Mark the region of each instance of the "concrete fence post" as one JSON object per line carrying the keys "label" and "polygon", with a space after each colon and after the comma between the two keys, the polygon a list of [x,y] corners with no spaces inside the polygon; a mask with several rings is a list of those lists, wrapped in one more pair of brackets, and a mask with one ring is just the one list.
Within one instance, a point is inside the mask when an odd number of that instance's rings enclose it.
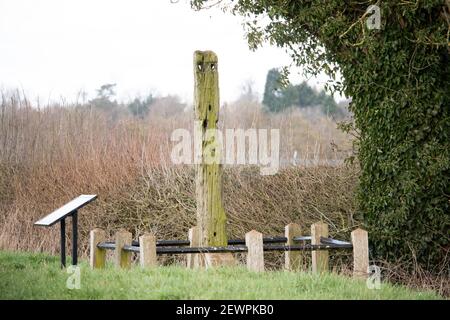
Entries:
{"label": "concrete fence post", "polygon": [[[201,254],[187,254],[187,268],[193,269],[196,268],[203,267],[204,265],[203,261],[204,261]],[[188,234],[188,238],[190,242],[190,247],[200,247],[200,231],[198,226],[193,226],[195,227],[190,228]]]}
{"label": "concrete fence post", "polygon": [[[316,273],[320,273],[327,272],[329,267],[328,265],[329,259],[329,252],[326,250],[312,250],[312,272]],[[319,222],[311,225],[311,245],[317,245],[321,244],[320,237],[328,237],[328,225],[322,222]]]}
{"label": "concrete fence post", "polygon": [[146,268],[149,267],[156,267],[157,265],[156,243],[156,239],[154,235],[152,234],[147,233],[142,236],[139,237],[139,242],[140,258],[139,256],[141,268],[142,267]]}
{"label": "concrete fence post", "polygon": [[361,279],[367,278],[368,274],[369,261],[368,240],[368,233],[364,229],[358,228],[351,233],[351,239],[353,247],[353,257],[354,261],[353,276],[357,278],[363,278]]}
{"label": "concrete fence post", "polygon": [[90,268],[104,268],[106,261],[106,250],[97,247],[98,244],[106,240],[106,235],[105,231],[99,228],[97,228],[90,231]]}
{"label": "concrete fence post", "polygon": [[[300,251],[285,251],[285,269],[291,271],[298,271],[301,269],[302,261],[302,256]],[[287,239],[286,245],[290,246],[295,244],[293,238],[296,237],[301,236],[301,229],[299,225],[294,223],[291,223],[285,226],[285,236]]]}
{"label": "concrete fence post", "polygon": [[115,264],[117,267],[124,268],[129,268],[131,265],[131,252],[127,251],[124,251],[123,248],[126,245],[131,245],[132,243],[132,234],[129,232],[125,230],[121,230],[116,233],[115,242],[116,246],[114,255],[115,257]]}
{"label": "concrete fence post", "polygon": [[258,272],[264,272],[264,261],[263,242],[263,238],[262,233],[252,230],[245,235],[245,242],[248,249],[247,256],[247,266],[248,270]]}

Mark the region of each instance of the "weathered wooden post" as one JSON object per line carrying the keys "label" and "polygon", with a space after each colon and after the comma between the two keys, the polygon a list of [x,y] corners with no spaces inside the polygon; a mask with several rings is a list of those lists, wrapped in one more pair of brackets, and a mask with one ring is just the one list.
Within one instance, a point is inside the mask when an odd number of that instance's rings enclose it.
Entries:
{"label": "weathered wooden post", "polygon": [[124,268],[129,268],[131,265],[131,252],[123,250],[124,245],[131,245],[132,241],[132,234],[129,232],[125,230],[121,230],[116,233],[116,246],[114,256],[115,254],[115,264],[117,267]]}
{"label": "weathered wooden post", "polygon": [[359,228],[351,232],[351,239],[353,247],[353,253],[354,265],[353,276],[357,278],[361,278],[363,279],[368,277],[369,258],[368,245],[368,233],[364,230]]}
{"label": "weathered wooden post", "polygon": [[145,268],[149,267],[153,267],[157,266],[156,243],[156,239],[154,235],[152,234],[143,234],[145,235],[139,237],[139,245],[140,257],[139,255],[140,262],[140,266]]}
{"label": "weathered wooden post", "polygon": [[245,234],[245,242],[248,249],[247,256],[247,267],[249,271],[264,272],[264,254],[263,241],[263,237],[262,233],[253,230]]}
{"label": "weathered wooden post", "polygon": [[[285,269],[291,271],[298,271],[301,269],[302,261],[301,251],[285,251]],[[294,223],[291,223],[285,226],[285,236],[287,240],[286,244],[289,246],[291,245],[295,245],[293,238],[296,237],[301,236],[301,229],[299,225]]]}
{"label": "weathered wooden post", "polygon": [[[315,249],[312,253],[312,272],[322,273],[328,271],[329,254],[327,250],[323,250],[319,251]],[[317,245],[321,244],[321,237],[328,237],[328,225],[322,222],[319,222],[311,225],[311,245]]]}
{"label": "weathered wooden post", "polygon": [[104,230],[97,228],[90,231],[90,264],[91,268],[104,268],[106,260],[106,250],[97,247],[99,243],[104,242],[106,238],[106,234]]}
{"label": "weathered wooden post", "polygon": [[[200,246],[227,246],[226,223],[226,217],[222,197],[222,167],[221,163],[222,151],[222,142],[217,132],[217,127],[219,112],[218,58],[213,51],[195,51],[194,56],[194,75],[195,81],[194,96],[195,124],[194,128],[196,137],[195,141],[199,141],[198,145],[194,146],[195,153],[196,173],[197,217],[197,224],[200,229]],[[234,259],[231,253],[209,254],[204,254],[206,266],[234,264]]]}

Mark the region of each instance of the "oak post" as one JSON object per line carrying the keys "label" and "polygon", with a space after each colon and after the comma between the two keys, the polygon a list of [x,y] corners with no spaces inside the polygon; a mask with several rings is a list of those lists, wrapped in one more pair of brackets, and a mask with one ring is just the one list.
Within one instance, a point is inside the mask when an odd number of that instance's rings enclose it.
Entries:
{"label": "oak post", "polygon": [[[197,211],[197,224],[200,235],[200,246],[227,246],[226,223],[226,216],[223,204],[222,193],[222,140],[217,131],[217,125],[219,117],[219,104],[218,59],[216,54],[211,51],[194,51],[194,109],[195,113],[194,132],[194,141],[199,141],[194,147],[194,161],[196,165],[196,189]],[[206,265],[220,265],[229,264],[234,260],[231,253],[222,253],[220,254],[202,254],[200,259],[205,260]]]}

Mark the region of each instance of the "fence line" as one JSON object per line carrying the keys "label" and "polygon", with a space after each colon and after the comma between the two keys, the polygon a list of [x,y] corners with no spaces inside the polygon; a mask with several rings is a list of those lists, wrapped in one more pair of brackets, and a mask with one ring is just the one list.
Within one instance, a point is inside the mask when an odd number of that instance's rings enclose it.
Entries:
{"label": "fence line", "polygon": [[[306,241],[311,240],[311,236],[297,236],[295,237],[263,237],[263,243],[286,243],[290,238],[293,242]],[[188,246],[192,243],[188,240],[156,240],[156,247],[179,246]],[[339,245],[350,248],[352,243],[331,238],[321,237],[321,244]],[[228,239],[228,245],[236,245],[245,244],[245,239]],[[110,249],[108,245],[116,243],[112,241],[105,241],[101,243],[106,249]],[[131,245],[139,247],[139,241],[133,240]]]}
{"label": "fence line", "polygon": [[[329,268],[328,264],[329,250],[353,250],[354,277],[361,278],[367,277],[369,264],[368,251],[368,236],[366,231],[362,229],[356,229],[351,234],[351,242],[328,238],[328,227],[325,223],[321,222],[311,225],[311,236],[300,236],[300,227],[295,224],[288,224],[285,229],[285,237],[263,237],[261,233],[254,230],[247,233],[244,239],[234,239],[228,240],[228,246],[216,246],[200,247],[194,232],[190,228],[189,235],[190,240],[157,240],[153,234],[146,234],[140,237],[138,241],[132,241],[131,233],[121,230],[116,233],[116,241],[105,241],[105,232],[100,229],[93,229],[90,234],[90,263],[92,268],[103,268],[105,264],[106,250],[114,250],[115,256],[115,266],[128,269],[131,265],[131,253],[136,253],[140,255],[140,266],[145,267],[153,267],[157,265],[157,255],[172,254],[187,254],[187,267],[192,268],[216,265],[208,263],[208,259],[212,259],[216,256],[223,257],[222,253],[247,253],[247,269],[259,272],[264,271],[264,251],[278,251],[285,252],[285,270],[300,271],[302,266],[300,251],[311,251],[312,259],[312,272],[317,273],[327,272]],[[297,244],[308,241],[312,243]]]}

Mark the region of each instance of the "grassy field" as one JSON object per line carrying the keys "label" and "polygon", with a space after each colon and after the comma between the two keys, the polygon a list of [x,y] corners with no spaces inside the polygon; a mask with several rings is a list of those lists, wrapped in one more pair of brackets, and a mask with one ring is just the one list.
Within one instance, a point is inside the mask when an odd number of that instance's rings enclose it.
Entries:
{"label": "grassy field", "polygon": [[437,295],[431,292],[415,292],[403,287],[382,283],[380,290],[368,290],[364,281],[359,281],[333,274],[319,276],[307,273],[267,272],[259,274],[249,272],[242,268],[225,268],[203,271],[194,271],[179,267],[163,267],[150,270],[144,270],[136,266],[129,270],[120,270],[110,267],[103,270],[90,270],[85,262],[81,263],[80,289],[67,289],[66,284],[69,274],[59,268],[59,261],[57,257],[39,254],[0,252],[0,299],[310,299],[440,299]]}

